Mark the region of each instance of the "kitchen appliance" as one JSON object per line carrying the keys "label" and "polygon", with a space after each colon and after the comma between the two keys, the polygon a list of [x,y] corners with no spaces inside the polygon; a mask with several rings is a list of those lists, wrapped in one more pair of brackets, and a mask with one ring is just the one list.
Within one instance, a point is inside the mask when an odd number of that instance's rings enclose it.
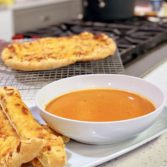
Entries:
{"label": "kitchen appliance", "polygon": [[83,0],[82,2],[83,8],[83,12],[84,18],[85,20],[102,21],[108,21],[122,19],[126,19],[132,17],[134,13],[134,8],[135,0]]}

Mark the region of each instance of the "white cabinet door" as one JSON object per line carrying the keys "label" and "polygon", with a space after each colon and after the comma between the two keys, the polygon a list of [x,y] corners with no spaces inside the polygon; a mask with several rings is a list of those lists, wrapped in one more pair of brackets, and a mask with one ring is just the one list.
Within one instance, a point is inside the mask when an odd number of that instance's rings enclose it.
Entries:
{"label": "white cabinet door", "polygon": [[5,40],[10,41],[11,38],[14,33],[15,29],[14,31],[13,17],[12,12],[11,10],[7,10],[3,9],[5,10],[0,10],[0,39],[4,39]]}

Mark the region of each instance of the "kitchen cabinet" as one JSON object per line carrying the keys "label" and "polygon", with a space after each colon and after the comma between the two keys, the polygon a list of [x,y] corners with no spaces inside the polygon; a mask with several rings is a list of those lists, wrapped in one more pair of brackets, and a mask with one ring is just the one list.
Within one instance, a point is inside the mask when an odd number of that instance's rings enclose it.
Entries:
{"label": "kitchen cabinet", "polygon": [[43,0],[40,0],[36,1],[29,1],[17,3],[10,7],[6,8],[0,8],[0,39],[4,39],[9,41],[14,34],[39,28],[45,27],[49,25],[56,24],[61,22],[70,20],[77,17],[77,16],[81,11],[81,1],[75,0],[49,0],[47,1]]}

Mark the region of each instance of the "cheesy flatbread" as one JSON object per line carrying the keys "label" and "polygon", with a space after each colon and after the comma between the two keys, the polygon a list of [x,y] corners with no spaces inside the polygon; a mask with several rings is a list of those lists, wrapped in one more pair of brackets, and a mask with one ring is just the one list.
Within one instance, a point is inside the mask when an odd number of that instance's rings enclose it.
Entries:
{"label": "cheesy flatbread", "polygon": [[85,32],[80,34],[67,37],[58,37],[42,38],[34,41],[21,43],[13,43],[9,45],[2,51],[2,55],[1,57],[4,63],[8,66],[14,69],[18,70],[29,71],[46,70],[53,69],[69,65],[75,63],[79,61],[88,61],[101,59],[105,58],[114,54],[116,49],[116,46],[113,40],[106,35],[102,34],[95,35],[91,33]]}

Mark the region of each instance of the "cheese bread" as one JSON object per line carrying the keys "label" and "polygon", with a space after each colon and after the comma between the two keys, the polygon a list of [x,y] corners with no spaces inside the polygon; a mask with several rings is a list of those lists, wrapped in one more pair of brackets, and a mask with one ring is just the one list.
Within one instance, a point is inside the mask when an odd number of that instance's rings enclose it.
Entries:
{"label": "cheese bread", "polygon": [[[43,140],[45,144],[41,151],[39,153],[37,157],[38,161],[39,160],[43,167],[63,167],[66,161],[66,155],[64,145],[64,143],[61,137],[62,136],[57,136],[49,132],[34,119],[31,113],[27,107],[23,102],[19,93],[15,88],[9,87],[3,87],[5,88],[0,88],[0,94],[1,98],[0,103],[5,114],[6,114],[12,125],[15,129],[17,133],[21,138],[22,139],[28,139],[26,138],[37,140]],[[33,154],[33,150],[32,153],[30,154]]]}
{"label": "cheese bread", "polygon": [[[18,135],[15,130],[11,125],[9,120],[8,120],[1,107],[0,105],[0,166],[3,167],[20,167],[22,164],[30,161],[36,157],[41,149],[42,149],[41,142],[30,140],[32,139],[27,139],[22,140]],[[33,149],[33,153],[31,152]]]}
{"label": "cheese bread", "polygon": [[2,55],[1,57],[4,63],[8,66],[14,69],[19,70],[27,71],[46,70],[53,69],[66,66],[74,63],[80,61],[90,61],[94,60],[103,59],[114,54],[116,49],[115,42],[105,34],[101,34],[95,35],[91,33],[85,32],[80,34],[66,37],[57,37],[43,38],[35,40],[30,42],[18,43],[13,43],[8,46],[2,51]]}

